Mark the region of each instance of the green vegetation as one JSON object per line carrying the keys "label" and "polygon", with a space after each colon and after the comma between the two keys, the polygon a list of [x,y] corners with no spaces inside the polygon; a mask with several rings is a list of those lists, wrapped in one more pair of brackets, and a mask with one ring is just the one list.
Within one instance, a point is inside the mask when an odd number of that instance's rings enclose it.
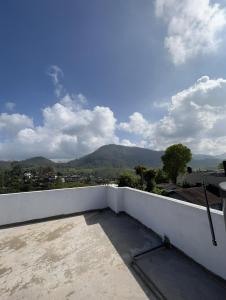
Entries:
{"label": "green vegetation", "polygon": [[134,166],[135,173],[130,171],[131,172],[126,172],[122,174],[121,175],[118,180],[118,184],[121,188],[122,187],[126,186],[150,192],[159,194],[163,194],[164,190],[156,186],[156,183],[168,182],[168,179],[165,173],[160,169],[155,169],[149,168],[149,169],[144,166],[140,165],[139,165],[135,167]]}
{"label": "green vegetation", "polygon": [[167,148],[164,155],[162,156],[163,166],[163,170],[166,172],[173,183],[176,183],[177,178],[179,174],[180,173],[184,173],[185,171],[186,165],[192,158],[192,154],[190,149],[185,146],[181,144],[176,144]]}
{"label": "green vegetation", "polygon": [[119,177],[118,182],[118,186],[121,187],[127,187],[138,188],[139,186],[139,181],[138,177],[133,174],[130,172],[126,172],[122,174]]}
{"label": "green vegetation", "polygon": [[145,170],[144,174],[144,178],[146,182],[146,191],[151,192],[153,192],[156,186],[156,180],[155,182],[156,174],[156,170],[152,169],[147,169],[149,170]]}
{"label": "green vegetation", "polygon": [[[79,159],[65,163],[56,163],[43,157],[36,157],[17,162],[4,162],[0,161],[0,193],[5,193],[26,191],[50,189],[82,186],[100,184],[117,183],[121,186],[127,186],[143,190],[160,194],[165,192],[157,186],[157,184],[166,183],[171,179],[175,183],[179,173],[185,171],[186,165],[192,158],[191,151],[185,146],[181,144],[173,145],[166,149],[165,154],[161,151],[154,151],[147,149],[135,147],[128,147],[117,145],[107,145],[100,148],[94,152]],[[199,155],[198,159],[206,159],[206,156]],[[161,157],[163,164],[163,168],[161,168]]]}
{"label": "green vegetation", "polygon": [[144,187],[144,174],[146,170],[146,167],[142,166],[143,165],[139,165],[134,168],[136,173],[136,174],[140,176],[140,184],[142,190]]}

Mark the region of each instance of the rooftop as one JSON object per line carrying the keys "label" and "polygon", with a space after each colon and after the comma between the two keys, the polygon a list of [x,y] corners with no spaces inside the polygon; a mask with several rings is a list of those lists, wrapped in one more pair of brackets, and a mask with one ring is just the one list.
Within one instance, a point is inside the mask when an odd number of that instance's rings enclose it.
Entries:
{"label": "rooftop", "polygon": [[104,209],[58,218],[15,226],[11,226],[1,229],[0,242],[0,300],[13,299],[167,299],[226,299],[226,282],[205,269],[186,256],[176,248],[167,249],[162,247],[147,253],[134,260],[133,256],[162,244],[162,239],[155,233],[125,213],[115,214],[111,209]]}
{"label": "rooftop", "polygon": [[[188,202],[204,206],[206,206],[206,202],[204,190],[202,186],[200,187],[178,188],[170,192],[170,194],[171,196],[177,198],[175,199],[180,199]],[[206,192],[210,207],[211,206],[218,205],[222,203],[222,201],[220,197],[218,197],[212,193],[207,190]]]}

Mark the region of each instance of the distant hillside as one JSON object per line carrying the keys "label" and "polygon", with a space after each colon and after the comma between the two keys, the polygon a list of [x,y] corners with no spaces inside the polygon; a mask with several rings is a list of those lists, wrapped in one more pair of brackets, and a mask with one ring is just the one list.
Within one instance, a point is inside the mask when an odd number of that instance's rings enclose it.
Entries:
{"label": "distant hillside", "polygon": [[221,161],[226,160],[226,153],[222,154],[215,157],[221,160]]}
{"label": "distant hillside", "polygon": [[164,153],[161,151],[155,151],[143,148],[135,147],[130,147],[112,144],[106,145],[101,147],[92,153],[81,158],[69,162],[68,165],[72,167],[83,168],[95,168],[104,167],[123,168],[127,167],[128,168],[133,168],[137,165],[140,164],[151,167],[161,167],[161,157]]}
{"label": "distant hillside", "polygon": [[[113,168],[134,168],[134,166],[141,164],[150,167],[156,168],[161,167],[162,163],[161,160],[161,156],[165,153],[162,151],[156,151],[148,149],[136,147],[129,147],[120,145],[110,144],[101,147],[95,151],[89,154],[78,159],[73,160],[67,163],[56,163],[50,160],[43,157],[35,157],[24,160],[17,162],[18,163],[25,167],[53,166],[61,169],[70,167],[82,169]],[[219,164],[223,160],[218,157],[210,156],[211,155],[194,154],[192,161],[188,165],[196,169],[216,169]],[[11,163],[10,161],[0,161],[0,168],[3,169],[10,167]]]}
{"label": "distant hillside", "polygon": [[200,168],[201,169],[217,169],[218,165],[222,162],[222,159],[217,158],[213,156],[207,155],[195,155],[194,153],[192,161],[188,164],[191,166],[196,169]]}
{"label": "distant hillside", "polygon": [[[129,147],[120,145],[110,144],[101,147],[92,153],[83,157],[79,159],[73,160],[67,163],[68,166],[79,168],[98,168],[102,167],[125,168],[134,168],[135,165],[141,164],[150,167],[161,167],[162,163],[161,160],[161,156],[165,153],[162,151],[156,151],[148,149],[136,147]],[[192,161],[188,164],[197,170],[198,168],[205,169],[216,169],[221,160],[213,156],[208,155],[194,154]]]}
{"label": "distant hillside", "polygon": [[31,158],[17,162],[21,165],[25,167],[36,167],[43,166],[41,167],[50,166],[54,166],[55,164],[54,162],[46,158],[42,157],[35,157]]}
{"label": "distant hillside", "polygon": [[12,162],[10,161],[0,161],[0,169],[6,169],[10,168]]}

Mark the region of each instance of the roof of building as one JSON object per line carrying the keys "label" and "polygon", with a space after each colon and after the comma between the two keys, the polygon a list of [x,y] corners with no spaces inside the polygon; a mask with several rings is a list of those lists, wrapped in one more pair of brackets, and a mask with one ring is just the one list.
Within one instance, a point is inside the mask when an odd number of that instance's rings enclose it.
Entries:
{"label": "roof of building", "polygon": [[160,237],[137,221],[124,213],[117,215],[109,209],[99,211],[89,212],[69,217],[1,229],[0,242],[0,299],[92,299],[157,299],[156,292],[159,288],[164,299],[226,299],[226,282],[206,270],[176,249],[165,249],[161,247],[142,256],[136,262],[136,267],[141,271],[139,272],[131,264],[134,255],[162,244]]}
{"label": "roof of building", "polygon": [[[204,191],[203,187],[192,187],[190,188],[178,188],[170,192],[170,196],[174,196],[177,199],[183,200],[188,202],[204,206],[206,206],[206,203]],[[208,191],[207,190],[207,195],[210,207],[212,205],[213,205],[221,203],[221,198],[220,198],[216,196],[212,193]]]}

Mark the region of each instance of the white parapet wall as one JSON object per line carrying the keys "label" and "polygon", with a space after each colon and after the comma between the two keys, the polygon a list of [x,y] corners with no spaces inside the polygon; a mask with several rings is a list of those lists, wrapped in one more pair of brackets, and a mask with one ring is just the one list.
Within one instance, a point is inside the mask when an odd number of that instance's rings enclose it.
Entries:
{"label": "white parapet wall", "polygon": [[10,224],[20,222],[51,217],[61,215],[87,211],[87,210],[100,209],[107,207],[106,190],[106,186],[96,186],[90,187],[75,188],[41,191],[21,193],[17,193],[0,195],[0,225]]}
{"label": "white parapet wall", "polygon": [[0,225],[10,224],[60,215],[68,214],[109,207],[117,213],[124,212],[138,220],[143,224],[154,231],[162,237],[167,236],[170,240],[172,244],[209,270],[225,279],[226,279],[226,234],[223,213],[215,210],[211,210],[216,238],[218,244],[217,247],[213,246],[205,207],[200,206],[174,199],[136,190],[129,188],[120,188],[112,186],[97,186],[90,187],[66,189],[34,192],[0,195]]}
{"label": "white parapet wall", "polygon": [[223,213],[216,210],[211,210],[212,217],[217,243],[217,247],[212,244],[212,239],[205,207],[200,206],[167,197],[156,195],[127,188],[126,193],[124,193],[124,201],[123,206],[125,211],[131,216],[135,218],[148,227],[163,237],[167,236],[172,244],[199,263],[214,273],[226,279],[226,234]]}

